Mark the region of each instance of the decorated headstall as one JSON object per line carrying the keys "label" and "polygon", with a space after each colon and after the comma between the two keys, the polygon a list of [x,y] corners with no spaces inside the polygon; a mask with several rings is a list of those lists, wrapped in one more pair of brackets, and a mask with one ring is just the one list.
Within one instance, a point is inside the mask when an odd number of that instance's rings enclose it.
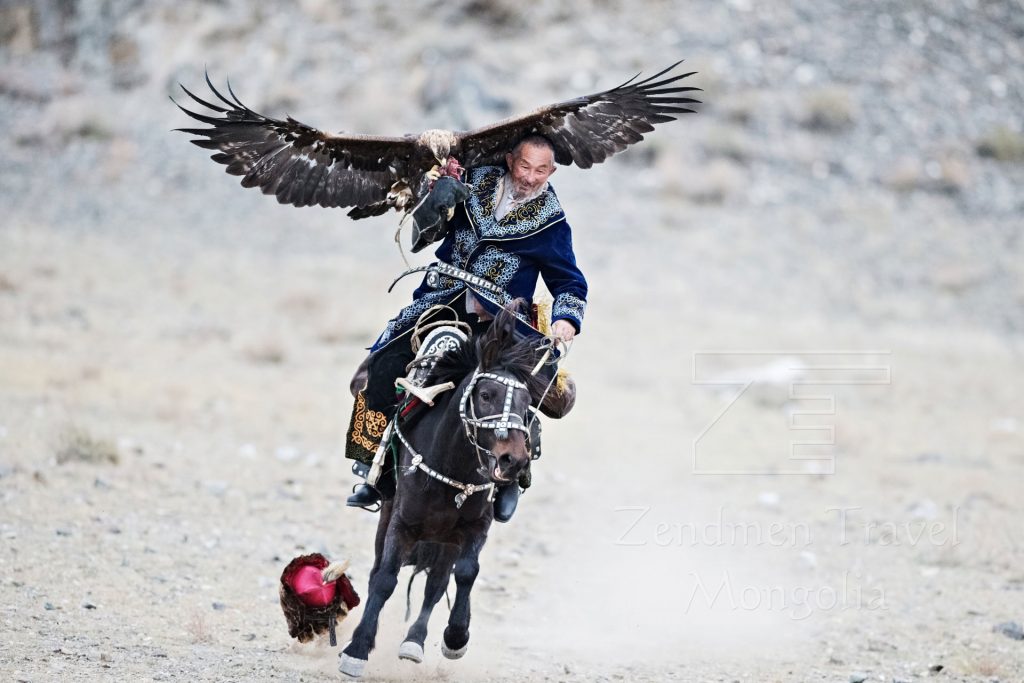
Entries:
{"label": "decorated headstall", "polygon": [[[511,408],[515,389],[528,389],[526,384],[507,376],[482,371],[477,369],[467,384],[460,399],[459,412],[467,437],[479,452],[491,454],[489,450],[484,448],[478,443],[477,434],[479,429],[490,429],[494,431],[495,437],[500,440],[509,439],[509,429],[521,430],[529,438],[530,430],[520,415],[511,413]],[[482,378],[505,385],[505,390],[502,413],[479,417],[476,414],[475,404],[472,400],[473,391],[476,385]]]}

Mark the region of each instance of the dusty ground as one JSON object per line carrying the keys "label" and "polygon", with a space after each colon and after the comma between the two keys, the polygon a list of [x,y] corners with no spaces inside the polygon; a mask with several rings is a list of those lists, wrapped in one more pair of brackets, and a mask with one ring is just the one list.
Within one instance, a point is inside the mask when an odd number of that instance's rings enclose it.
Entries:
{"label": "dusty ground", "polygon": [[[546,4],[527,17],[506,3],[439,4],[412,16],[356,2],[344,13],[312,0],[269,21],[244,3],[77,3],[73,22],[44,2],[29,13],[28,34],[4,33],[0,95],[11,136],[3,140],[0,240],[0,672],[5,680],[328,680],[337,676],[335,649],[291,643],[276,598],[278,575],[289,558],[311,550],[351,559],[355,587],[364,593],[375,517],[342,505],[353,481],[340,449],[351,406],[347,378],[384,322],[407,298],[414,283],[383,293],[402,263],[390,242],[393,220],[353,224],[337,212],[282,207],[236,184],[169,128],[184,124],[163,97],[176,77],[196,84],[202,64],[243,79],[254,103],[319,123],[387,133],[469,117],[474,124],[618,80],[621,72],[680,52],[698,62],[709,104],[700,115],[653,135],[648,146],[589,172],[565,168],[553,179],[575,229],[577,255],[592,284],[586,327],[567,362],[581,389],[571,418],[545,426],[545,455],[512,523],[493,528],[475,595],[470,653],[454,664],[439,656],[445,609],[436,612],[424,665],[397,662],[404,604],[397,596],[387,608],[368,680],[518,680],[846,681],[851,680],[1024,681],[1024,643],[992,630],[1000,622],[1024,622],[1024,549],[1018,527],[1024,504],[1024,243],[1021,239],[1021,68],[1019,12],[1011,3],[807,7],[736,2],[695,7],[656,3],[644,14],[613,3],[581,3],[585,21]],[[416,94],[414,106],[396,108],[373,72]],[[531,64],[514,49],[527,44],[548,48],[543,65]],[[1001,160],[982,150],[993,130],[1002,130]],[[484,30],[498,49],[465,48]],[[385,51],[372,37],[401,36]],[[277,36],[305,34],[305,46]]]}

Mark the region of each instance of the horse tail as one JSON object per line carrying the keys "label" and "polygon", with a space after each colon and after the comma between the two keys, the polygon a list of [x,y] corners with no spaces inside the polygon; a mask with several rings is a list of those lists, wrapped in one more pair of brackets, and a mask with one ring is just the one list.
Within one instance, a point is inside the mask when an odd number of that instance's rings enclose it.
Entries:
{"label": "horse tail", "polygon": [[406,607],[405,622],[409,621],[411,614],[411,591],[414,578],[420,573],[429,573],[430,569],[439,561],[443,548],[441,544],[420,541],[416,543],[405,564],[414,566],[414,570],[407,583]]}
{"label": "horse tail", "polygon": [[409,621],[411,614],[411,590],[414,578],[417,572],[415,570],[413,574],[409,579],[407,587],[407,599],[406,610],[404,619],[405,623]]}

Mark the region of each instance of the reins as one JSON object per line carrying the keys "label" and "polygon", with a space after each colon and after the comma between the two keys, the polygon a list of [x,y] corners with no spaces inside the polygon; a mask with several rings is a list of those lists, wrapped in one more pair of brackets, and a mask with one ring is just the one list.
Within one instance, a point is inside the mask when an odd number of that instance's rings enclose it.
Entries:
{"label": "reins", "polygon": [[[526,383],[503,374],[483,371],[477,367],[462,392],[459,402],[459,415],[468,441],[474,448],[481,474],[489,477],[488,468],[484,463],[483,454],[494,456],[492,451],[479,444],[478,435],[480,429],[492,429],[497,440],[507,440],[510,436],[510,429],[524,432],[529,443],[533,425],[539,411],[535,411],[526,422],[522,416],[512,414],[511,409],[515,389],[529,390]],[[488,491],[488,501],[493,500],[495,488],[493,480],[480,484],[460,482],[437,471],[424,462],[424,456],[414,448],[399,427],[398,419],[399,410],[392,424],[392,430],[411,455],[411,461],[403,473],[408,476],[419,470],[434,479],[459,490],[454,499],[457,509],[461,509],[468,497],[478,492]],[[505,389],[502,406],[502,412],[484,416],[477,416],[475,403],[472,399],[474,387],[482,378],[504,385]],[[561,343],[564,350],[558,355],[563,360],[568,355],[571,345],[551,337],[545,337],[547,349],[530,374],[535,375],[545,366],[557,362],[551,358]],[[557,379],[557,370],[552,375],[537,403],[538,407],[542,404]]]}

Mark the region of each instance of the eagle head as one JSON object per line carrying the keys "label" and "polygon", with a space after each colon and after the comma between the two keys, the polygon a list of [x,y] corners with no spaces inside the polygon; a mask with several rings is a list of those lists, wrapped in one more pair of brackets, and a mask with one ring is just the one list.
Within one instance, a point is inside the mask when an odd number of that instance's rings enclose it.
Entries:
{"label": "eagle head", "polygon": [[452,150],[456,143],[456,136],[452,131],[437,129],[433,129],[422,132],[417,143],[429,149],[434,156],[438,164],[445,164]]}

